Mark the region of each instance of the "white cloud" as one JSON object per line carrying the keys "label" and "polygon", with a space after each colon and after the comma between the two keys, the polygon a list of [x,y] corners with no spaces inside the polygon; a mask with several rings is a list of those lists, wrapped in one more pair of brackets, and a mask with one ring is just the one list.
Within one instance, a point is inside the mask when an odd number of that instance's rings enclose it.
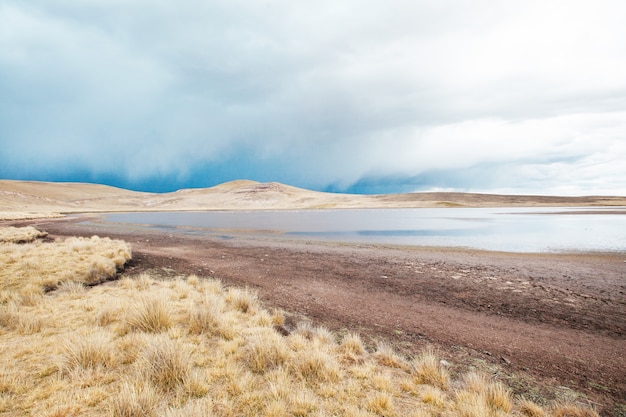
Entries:
{"label": "white cloud", "polygon": [[[429,172],[469,170],[476,178],[457,187],[497,187],[502,177],[511,177],[511,190],[551,189],[568,191],[611,190],[626,194],[624,161],[626,90],[626,5],[615,0],[496,3],[485,1],[358,1],[301,3],[283,0],[253,1],[97,1],[9,1],[0,4],[0,135],[2,163],[25,174],[71,166],[101,174],[120,173],[134,180],[154,176],[184,178],[199,168],[233,160],[232,173],[255,174],[249,160],[237,162],[237,154],[254,155],[258,170],[301,185],[322,188],[331,183],[343,188],[367,177],[417,177]],[[497,166],[491,178],[479,166]]]}

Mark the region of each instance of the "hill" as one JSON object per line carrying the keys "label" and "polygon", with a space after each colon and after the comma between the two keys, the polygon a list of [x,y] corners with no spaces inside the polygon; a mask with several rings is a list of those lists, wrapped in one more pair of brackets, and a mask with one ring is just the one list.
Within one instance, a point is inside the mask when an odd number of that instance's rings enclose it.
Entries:
{"label": "hill", "polygon": [[274,182],[262,183],[246,180],[232,181],[209,188],[195,189],[185,189],[168,193],[151,193],[131,191],[104,185],[83,183],[60,183],[0,180],[0,218],[12,218],[11,213],[31,213],[35,216],[62,213],[126,211],[173,211],[220,210],[291,209],[355,208],[463,207],[582,206],[626,206],[626,197],[589,196],[581,197],[571,197],[437,192],[373,195],[361,195],[330,193],[307,190]]}

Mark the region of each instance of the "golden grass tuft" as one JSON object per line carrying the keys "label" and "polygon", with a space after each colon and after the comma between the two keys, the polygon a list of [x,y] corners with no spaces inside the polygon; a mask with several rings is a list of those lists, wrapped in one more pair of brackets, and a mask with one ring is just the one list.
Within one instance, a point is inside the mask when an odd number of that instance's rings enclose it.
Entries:
{"label": "golden grass tuft", "polygon": [[124,382],[118,392],[111,396],[108,402],[108,412],[113,417],[155,417],[160,414],[158,410],[161,403],[161,396],[149,385],[137,385]]}
{"label": "golden grass tuft", "polygon": [[114,355],[111,348],[112,343],[110,334],[102,331],[98,331],[88,335],[75,337],[73,340],[65,343],[64,350],[64,358],[62,368],[66,373],[79,369],[92,369],[100,367],[109,368],[114,365]]}
{"label": "golden grass tuft", "polygon": [[129,328],[133,331],[138,331],[150,333],[158,333],[166,331],[171,328],[174,322],[171,311],[163,299],[155,297],[142,297],[139,302],[135,304],[130,312],[127,321]]}
{"label": "golden grass tuft", "polygon": [[421,384],[426,384],[435,386],[445,390],[448,387],[450,378],[449,374],[434,351],[427,349],[411,361],[411,372],[415,379],[416,383]]}
{"label": "golden grass tuft", "polygon": [[357,334],[353,333],[349,333],[343,337],[339,346],[339,351],[348,357],[354,359],[363,355],[367,352],[362,341],[361,337]]}
{"label": "golden grass tuft", "polygon": [[231,341],[237,334],[237,329],[234,318],[227,312],[225,311],[226,307],[223,298],[210,293],[204,296],[202,302],[194,304],[190,309],[188,317],[189,331],[192,334],[204,334],[209,336],[214,335]]}
{"label": "golden grass tuft", "polygon": [[572,404],[558,404],[554,406],[551,415],[554,417],[599,417],[599,414],[594,410],[590,408],[582,408],[576,405]]}
{"label": "golden grass tuft", "polygon": [[384,342],[378,342],[376,351],[374,355],[380,364],[386,366],[396,368],[404,369],[408,369],[409,365],[407,361],[401,356],[388,344]]}
{"label": "golden grass tuft", "polygon": [[465,376],[464,380],[463,389],[456,394],[456,407],[461,416],[468,417],[491,416],[504,416],[509,415],[513,408],[513,402],[510,391],[500,383],[490,381],[485,375],[477,373],[470,373]]}
{"label": "golden grass tuft", "polygon": [[521,415],[528,417],[547,417],[547,414],[545,410],[535,403],[529,400],[521,398],[519,401],[516,408]]}
{"label": "golden grass tuft", "polygon": [[152,342],[144,350],[140,355],[138,361],[143,372],[148,380],[158,387],[165,391],[172,390],[183,385],[188,379],[191,369],[190,356],[185,347],[173,341],[166,336],[161,337],[155,337]]}
{"label": "golden grass tuft", "polygon": [[367,404],[367,409],[377,415],[382,416],[390,416],[394,415],[393,405],[393,401],[391,396],[387,393],[382,392],[374,394],[368,401]]}
{"label": "golden grass tuft", "polygon": [[249,337],[247,341],[247,346],[245,350],[245,362],[252,371],[256,373],[263,373],[283,365],[289,360],[291,353],[281,337],[272,329],[264,329],[267,331],[259,331]]}
{"label": "golden grass tuft", "polygon": [[248,289],[233,288],[229,288],[226,294],[226,302],[230,304],[237,310],[243,313],[248,313],[252,314],[255,313],[258,306],[258,299],[256,293],[255,293]]}
{"label": "golden grass tuft", "polygon": [[342,374],[341,368],[336,358],[331,354],[320,349],[307,349],[296,354],[293,361],[293,367],[297,375],[305,380],[313,383],[324,382],[335,382],[339,380]]}

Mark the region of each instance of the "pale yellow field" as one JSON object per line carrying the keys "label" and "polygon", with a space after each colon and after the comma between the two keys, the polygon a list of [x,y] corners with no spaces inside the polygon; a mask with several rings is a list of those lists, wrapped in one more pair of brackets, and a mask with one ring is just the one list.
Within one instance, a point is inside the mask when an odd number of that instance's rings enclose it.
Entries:
{"label": "pale yellow field", "polygon": [[127,211],[178,211],[223,210],[288,209],[402,208],[423,207],[488,207],[553,206],[626,206],[626,197],[606,197],[600,196],[574,197],[529,196],[459,193],[418,193],[375,195],[359,195],[317,192],[276,183],[260,183],[246,180],[234,181],[205,189],[187,189],[169,193],[151,193],[137,192],[96,184],[35,182],[0,180],[0,220],[10,220],[43,217],[55,217],[62,213]]}
{"label": "pale yellow field", "polygon": [[[130,256],[130,248],[124,242],[98,238],[12,244],[19,231],[0,228],[0,289],[0,414],[8,416],[321,416],[496,416],[518,415],[537,416],[596,416],[596,412],[563,404],[543,408],[522,398],[513,398],[504,385],[474,372],[454,379],[432,350],[413,358],[403,358],[383,343],[368,351],[356,333],[341,337],[303,322],[285,337],[275,329],[283,324],[283,312],[265,310],[252,290],[224,287],[220,281],[190,276],[164,281],[144,275],[104,283]],[[24,228],[22,241],[30,241],[34,231]]]}

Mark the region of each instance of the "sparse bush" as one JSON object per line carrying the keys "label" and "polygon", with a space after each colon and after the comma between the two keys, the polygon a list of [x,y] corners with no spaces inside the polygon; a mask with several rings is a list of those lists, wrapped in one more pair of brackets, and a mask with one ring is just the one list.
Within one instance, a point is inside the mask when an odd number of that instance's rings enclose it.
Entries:
{"label": "sparse bush", "polygon": [[7,305],[0,305],[0,327],[4,327],[13,330],[22,335],[31,335],[40,332],[44,325],[44,319],[31,313],[20,311],[18,306],[14,303],[11,303]]}
{"label": "sparse bush", "polygon": [[510,392],[502,383],[496,382],[489,385],[487,392],[487,402],[491,409],[502,412],[507,414],[511,411],[513,407],[513,403]]}
{"label": "sparse bush", "polygon": [[230,314],[224,310],[225,305],[223,298],[211,294],[207,294],[202,303],[194,305],[189,312],[189,316],[188,320],[189,326],[189,332],[192,334],[205,334],[211,336],[215,335],[231,341],[236,335],[237,331],[237,327],[234,323]]}

